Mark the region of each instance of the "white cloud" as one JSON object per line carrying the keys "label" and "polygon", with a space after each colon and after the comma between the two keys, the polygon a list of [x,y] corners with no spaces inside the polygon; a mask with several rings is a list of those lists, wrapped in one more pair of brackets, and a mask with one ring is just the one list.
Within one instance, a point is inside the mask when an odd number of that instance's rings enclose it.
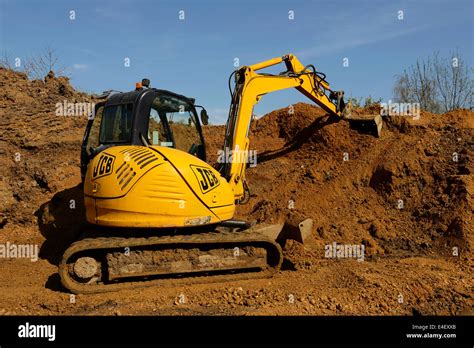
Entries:
{"label": "white cloud", "polygon": [[73,68],[76,70],[83,70],[87,68],[88,66],[85,64],[73,64]]}
{"label": "white cloud", "polygon": [[314,42],[313,47],[305,48],[296,52],[299,58],[307,59],[342,51],[362,46],[388,41],[395,38],[412,34],[426,29],[431,25],[427,24],[413,26],[397,19],[397,10],[391,6],[391,8],[381,8],[373,12],[368,12],[360,16],[355,17],[342,14],[338,17],[332,19],[333,25],[322,33],[318,32],[307,41]]}
{"label": "white cloud", "polygon": [[419,26],[400,31],[386,32],[374,31],[374,33],[357,35],[350,36],[346,36],[346,38],[320,47],[314,47],[304,50],[299,51],[298,56],[304,59],[316,57],[323,55],[361,46],[385,41],[417,32],[426,28],[426,26]]}

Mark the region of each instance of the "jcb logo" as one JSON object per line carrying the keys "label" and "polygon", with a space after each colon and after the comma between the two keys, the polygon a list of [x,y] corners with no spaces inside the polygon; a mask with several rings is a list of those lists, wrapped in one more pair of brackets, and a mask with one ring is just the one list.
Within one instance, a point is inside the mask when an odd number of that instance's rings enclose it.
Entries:
{"label": "jcb logo", "polygon": [[113,170],[114,160],[115,162],[115,156],[109,154],[103,153],[102,155],[101,153],[99,160],[98,160],[93,172],[92,179],[95,179],[111,174]]}
{"label": "jcb logo", "polygon": [[219,186],[220,182],[219,180],[213,172],[213,171],[208,168],[191,165],[191,169],[192,169],[198,181],[202,193],[206,193]]}

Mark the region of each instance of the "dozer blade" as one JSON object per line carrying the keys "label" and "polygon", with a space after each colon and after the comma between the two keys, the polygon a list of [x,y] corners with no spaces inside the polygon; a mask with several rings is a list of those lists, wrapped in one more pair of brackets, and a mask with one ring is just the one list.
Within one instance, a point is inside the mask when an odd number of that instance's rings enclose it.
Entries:
{"label": "dozer blade", "polygon": [[298,224],[294,225],[290,223],[278,224],[260,227],[261,226],[254,226],[247,231],[251,232],[255,232],[266,236],[272,240],[279,242],[289,239],[295,240],[303,244],[304,244],[307,238],[311,235],[312,231],[313,224],[313,220],[308,218],[302,221]]}

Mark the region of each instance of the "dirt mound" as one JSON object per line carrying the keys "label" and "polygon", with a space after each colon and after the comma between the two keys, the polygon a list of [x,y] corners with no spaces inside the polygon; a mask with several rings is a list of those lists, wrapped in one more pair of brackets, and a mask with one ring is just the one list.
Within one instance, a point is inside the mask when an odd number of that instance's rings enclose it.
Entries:
{"label": "dirt mound", "polygon": [[[256,220],[260,223],[297,222],[307,218],[314,219],[317,236],[314,241],[322,254],[322,246],[332,241],[366,245],[369,254],[418,253],[451,253],[454,246],[466,252],[474,247],[473,232],[469,222],[472,211],[472,145],[473,141],[472,124],[474,113],[466,110],[458,110],[442,115],[422,114],[420,120],[387,118],[382,139],[359,133],[343,121],[337,122],[329,117],[318,107],[300,103],[288,108],[277,110],[257,120],[252,126],[251,148],[258,151],[258,166],[248,169],[247,176],[252,194],[249,205],[238,207],[238,214],[243,218]],[[223,144],[215,139],[207,151],[211,159],[217,150],[212,146]],[[379,108],[355,110],[358,114],[378,112]]]}
{"label": "dirt mound", "polygon": [[29,81],[25,74],[6,69],[0,67],[0,126],[2,130],[0,137],[0,152],[2,159],[2,169],[0,185],[0,193],[2,201],[2,227],[8,224],[36,224],[35,212],[41,204],[47,201],[52,193],[71,186],[72,182],[77,184],[77,176],[79,165],[80,144],[87,118],[83,112],[79,115],[73,106],[92,102],[91,96],[75,91],[70,85],[67,77],[54,78],[54,74],[48,74],[44,80]]}

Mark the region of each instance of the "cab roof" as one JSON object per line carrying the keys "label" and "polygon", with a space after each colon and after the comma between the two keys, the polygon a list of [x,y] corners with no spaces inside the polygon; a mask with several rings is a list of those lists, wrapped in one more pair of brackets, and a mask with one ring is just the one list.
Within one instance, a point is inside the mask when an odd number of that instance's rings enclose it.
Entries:
{"label": "cab roof", "polygon": [[123,92],[111,94],[107,99],[107,104],[110,105],[119,104],[136,103],[137,98],[145,94],[150,93],[166,94],[171,95],[180,99],[184,99],[194,105],[195,99],[166,90],[151,88],[144,88],[142,89],[136,90],[128,92]]}

